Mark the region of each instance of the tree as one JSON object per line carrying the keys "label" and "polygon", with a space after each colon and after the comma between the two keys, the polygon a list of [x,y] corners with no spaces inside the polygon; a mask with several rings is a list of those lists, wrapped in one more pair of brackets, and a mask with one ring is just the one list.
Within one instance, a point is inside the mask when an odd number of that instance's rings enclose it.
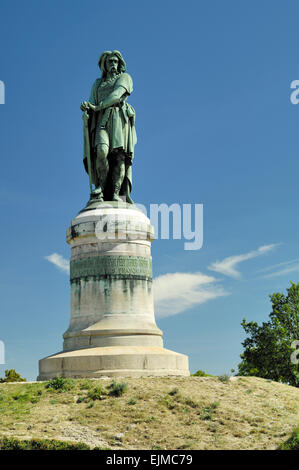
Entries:
{"label": "tree", "polygon": [[273,293],[270,297],[272,304],[272,311],[269,316],[269,322],[263,322],[260,327],[256,322],[248,322],[244,318],[241,324],[248,336],[242,344],[244,351],[240,356],[242,360],[238,367],[238,375],[253,376],[261,377],[278,381],[299,387],[299,350],[295,348],[299,346],[299,284],[291,283],[291,287],[287,289],[287,295],[280,293]]}

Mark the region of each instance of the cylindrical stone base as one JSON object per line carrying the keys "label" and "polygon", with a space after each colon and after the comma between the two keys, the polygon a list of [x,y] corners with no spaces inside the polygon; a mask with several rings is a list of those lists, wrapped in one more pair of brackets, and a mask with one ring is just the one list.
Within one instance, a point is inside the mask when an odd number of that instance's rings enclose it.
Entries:
{"label": "cylindrical stone base", "polygon": [[153,229],[148,218],[132,204],[107,202],[89,206],[73,219],[67,233],[67,240],[71,247],[70,279],[71,285],[71,315],[70,324],[64,335],[63,352],[41,360],[39,379],[44,380],[58,375],[70,377],[92,377],[126,375],[132,376],[153,375],[189,375],[187,356],[163,349],[162,332],[155,323],[152,285],[152,272],[151,243],[153,239]]}

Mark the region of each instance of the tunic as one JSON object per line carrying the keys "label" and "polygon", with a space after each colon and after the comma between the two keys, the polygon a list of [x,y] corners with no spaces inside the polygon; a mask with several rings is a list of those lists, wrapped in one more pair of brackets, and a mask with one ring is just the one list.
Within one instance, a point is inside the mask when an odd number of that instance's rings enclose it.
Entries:
{"label": "tunic", "polygon": [[114,78],[106,81],[102,79],[97,79],[92,88],[89,100],[92,104],[97,105],[112,93],[114,89],[120,86],[124,87],[124,93],[120,102],[95,114],[95,119],[94,138],[92,144],[94,148],[102,142],[101,137],[100,130],[104,129],[108,132],[110,152],[116,149],[122,149],[128,157],[133,158],[134,152],[134,147],[137,141],[135,126],[135,112],[132,106],[126,102],[127,98],[133,91],[133,84],[131,76],[126,73],[121,73]]}

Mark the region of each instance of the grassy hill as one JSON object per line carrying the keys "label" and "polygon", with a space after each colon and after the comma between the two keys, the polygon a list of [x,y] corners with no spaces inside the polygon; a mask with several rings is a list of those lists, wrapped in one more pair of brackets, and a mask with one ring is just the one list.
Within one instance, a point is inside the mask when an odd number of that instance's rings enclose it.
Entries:
{"label": "grassy hill", "polygon": [[[84,443],[92,447],[120,449],[275,449],[290,437],[292,432],[299,423],[299,389],[290,386],[253,377],[234,377],[228,380],[211,377],[191,377],[183,378],[170,377],[162,378],[117,379],[117,384],[110,379],[89,380],[82,379],[53,382],[51,387],[48,382],[34,383],[0,383],[0,438],[11,437],[22,439],[41,438]],[[127,386],[118,386],[122,381]]]}

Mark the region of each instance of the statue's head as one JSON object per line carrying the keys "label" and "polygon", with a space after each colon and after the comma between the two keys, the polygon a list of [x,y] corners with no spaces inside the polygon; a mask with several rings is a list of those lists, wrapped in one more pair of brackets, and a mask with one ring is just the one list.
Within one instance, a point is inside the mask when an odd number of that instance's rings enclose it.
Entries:
{"label": "statue's head", "polygon": [[98,62],[99,67],[102,73],[102,77],[105,78],[108,72],[109,73],[122,73],[126,71],[126,64],[120,52],[116,50],[112,50],[114,51],[106,51],[103,53],[101,55]]}

